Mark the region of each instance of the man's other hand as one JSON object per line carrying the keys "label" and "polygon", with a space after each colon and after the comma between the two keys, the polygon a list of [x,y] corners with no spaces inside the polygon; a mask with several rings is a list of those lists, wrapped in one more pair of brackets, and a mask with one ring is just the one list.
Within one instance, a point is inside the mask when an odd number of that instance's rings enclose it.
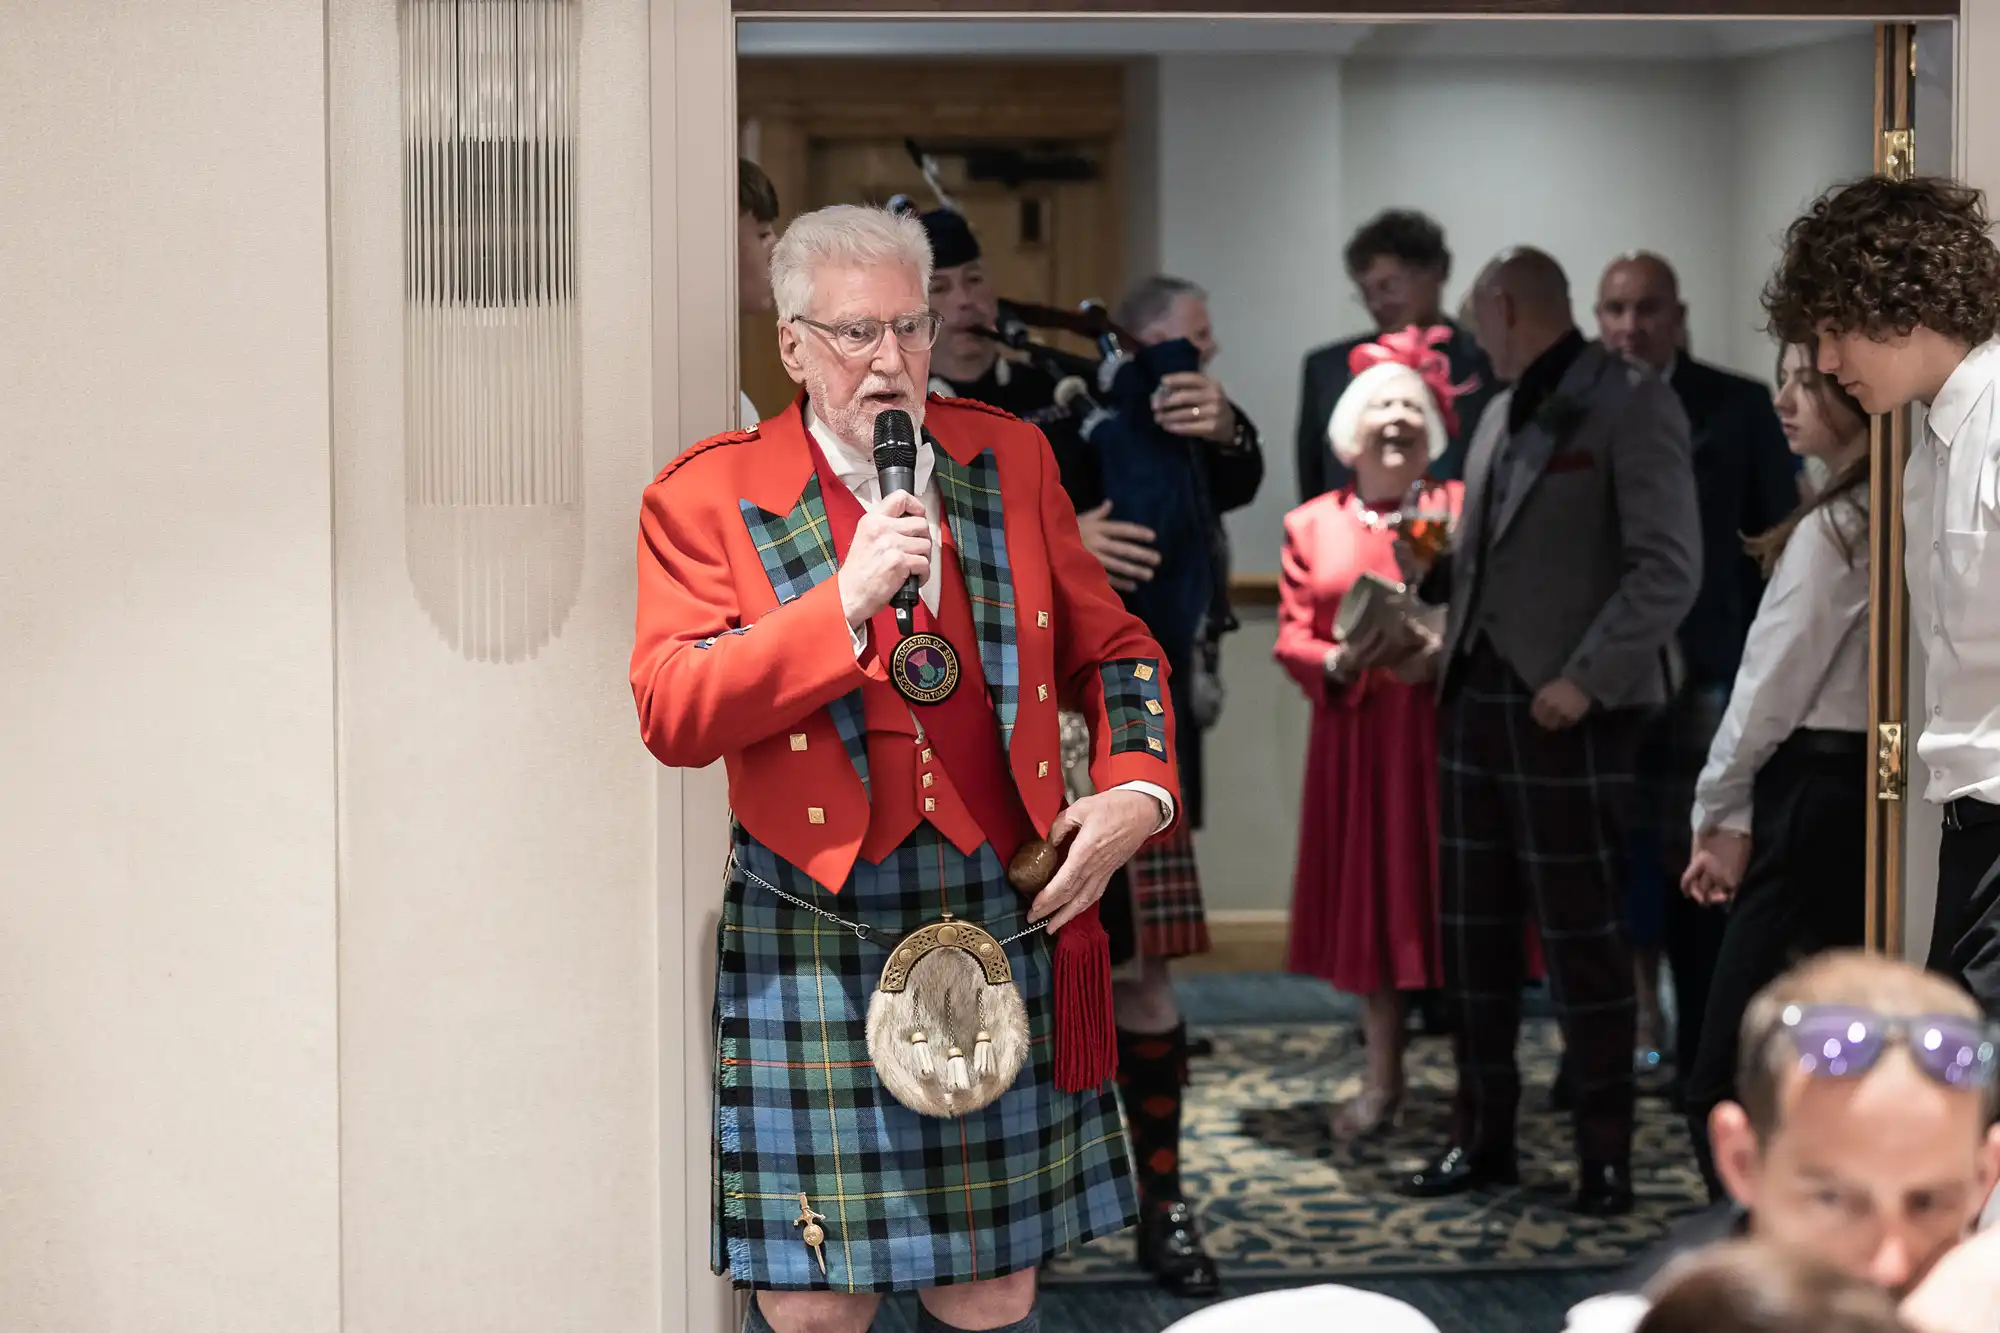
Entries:
{"label": "man's other hand", "polygon": [[1218,382],[1205,374],[1197,372],[1172,372],[1163,376],[1152,403],[1156,424],[1169,433],[1227,444],[1234,439],[1236,424],[1235,412]]}
{"label": "man's other hand", "polygon": [[1050,917],[1049,931],[1052,935],[1101,897],[1110,878],[1159,828],[1161,805],[1154,797],[1139,791],[1115,789],[1083,797],[1060,812],[1050,827],[1049,841],[1058,847],[1068,844],[1063,864],[1049,884],[1034,898],[1027,916],[1031,922]]}
{"label": "man's other hand", "polygon": [[1546,730],[1555,731],[1565,730],[1582,720],[1591,707],[1591,701],[1581,688],[1565,678],[1558,678],[1545,685],[1536,694],[1531,705],[1531,715],[1536,723]]}
{"label": "man's other hand", "polygon": [[1123,591],[1135,589],[1140,583],[1150,581],[1162,557],[1153,544],[1157,538],[1154,531],[1142,525],[1110,518],[1112,503],[1107,500],[1096,507],[1077,516],[1084,545],[1103,565],[1113,587]]}

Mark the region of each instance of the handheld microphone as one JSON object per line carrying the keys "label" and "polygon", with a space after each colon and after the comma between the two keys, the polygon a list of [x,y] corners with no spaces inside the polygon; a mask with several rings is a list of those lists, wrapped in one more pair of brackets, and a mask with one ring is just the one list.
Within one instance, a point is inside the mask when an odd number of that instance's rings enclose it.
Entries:
{"label": "handheld microphone", "polygon": [[[908,412],[892,408],[882,412],[875,418],[873,453],[883,499],[898,491],[914,494],[917,447],[914,425]],[[911,574],[891,599],[899,632],[907,638],[913,631],[913,612],[919,600],[919,581]]]}

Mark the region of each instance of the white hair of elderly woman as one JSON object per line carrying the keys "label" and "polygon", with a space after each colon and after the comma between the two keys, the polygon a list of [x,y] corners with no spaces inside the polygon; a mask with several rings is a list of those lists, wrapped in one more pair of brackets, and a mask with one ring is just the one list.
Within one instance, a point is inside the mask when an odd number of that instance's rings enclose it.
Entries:
{"label": "white hair of elderly woman", "polygon": [[1435,462],[1443,456],[1451,443],[1443,419],[1428,387],[1413,369],[1399,363],[1385,362],[1370,366],[1355,376],[1336,404],[1328,425],[1328,439],[1335,457],[1344,466],[1352,467],[1362,448],[1361,421],[1368,409],[1392,388],[1402,388],[1405,380],[1414,382],[1427,427],[1430,462]]}
{"label": "white hair of elderly woman", "polygon": [[824,267],[862,268],[885,264],[904,264],[915,271],[919,291],[928,291],[933,256],[924,228],[916,218],[869,206],[835,205],[800,215],[788,226],[772,252],[770,272],[777,318],[784,321],[806,316],[811,304],[813,272]]}

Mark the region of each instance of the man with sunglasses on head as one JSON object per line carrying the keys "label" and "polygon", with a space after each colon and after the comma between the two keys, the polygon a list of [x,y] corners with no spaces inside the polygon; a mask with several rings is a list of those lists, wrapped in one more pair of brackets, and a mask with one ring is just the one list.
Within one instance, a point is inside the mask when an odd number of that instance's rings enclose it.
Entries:
{"label": "man with sunglasses on head", "polygon": [[[731,850],[717,948],[713,1267],[753,1291],[749,1333],[866,1333],[885,1292],[918,1291],[920,1333],[1036,1333],[1036,1267],[1054,1253],[1132,1225],[1137,1213],[1116,1100],[1110,961],[1096,905],[1113,870],[1179,818],[1169,671],[1159,646],[1123,607],[1082,542],[1043,435],[1004,412],[924,395],[939,320],[927,303],[931,249],[918,222],[880,209],[839,206],[800,216],[779,240],[771,262],[781,360],[803,392],[782,414],[682,451],[644,493],[632,681],[645,743],[665,765],[728,764]],[[1057,699],[1087,719],[1094,794],[1064,803]]]}
{"label": "man with sunglasses on head", "polygon": [[2000,1129],[1995,1129],[1995,1033],[1969,995],[1939,976],[1879,955],[1840,951],[1815,956],[1759,991],[1744,1014],[1739,1055],[1738,1100],[1717,1105],[1709,1121],[1717,1168],[1735,1205],[1700,1215],[1622,1275],[1609,1294],[1584,1302],[1570,1312],[1570,1333],[1630,1333],[1647,1308],[1637,1291],[1680,1255],[1711,1241],[1747,1232],[1873,1281],[1903,1300],[1906,1318],[1920,1333],[1956,1333],[1960,1326],[1943,1312],[1964,1307],[1969,1275],[1963,1262],[1939,1263],[1972,1231],[2000,1173]]}

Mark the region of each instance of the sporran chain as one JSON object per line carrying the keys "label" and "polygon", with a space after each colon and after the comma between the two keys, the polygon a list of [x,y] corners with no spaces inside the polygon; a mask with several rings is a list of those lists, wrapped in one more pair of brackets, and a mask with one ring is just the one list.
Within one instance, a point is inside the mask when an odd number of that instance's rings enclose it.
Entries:
{"label": "sporran chain", "polygon": [[[751,882],[783,899],[854,933],[859,940],[887,948],[894,947],[881,941],[873,927],[843,919],[809,902],[779,888],[741,865],[736,868]],[[1014,935],[998,940],[999,945],[1005,946],[1045,929],[1048,923],[1045,919]]]}

